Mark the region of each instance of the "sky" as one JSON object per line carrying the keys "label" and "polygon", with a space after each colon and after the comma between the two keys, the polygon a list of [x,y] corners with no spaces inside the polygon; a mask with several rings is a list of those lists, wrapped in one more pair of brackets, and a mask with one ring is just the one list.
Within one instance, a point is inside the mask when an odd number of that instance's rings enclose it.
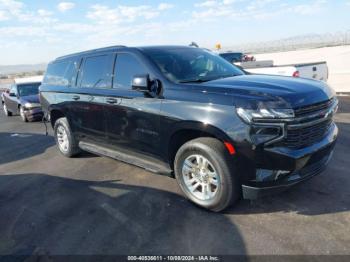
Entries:
{"label": "sky", "polygon": [[131,0],[127,1],[117,0],[86,0],[58,1],[52,0],[40,1],[0,0],[0,65],[47,63],[56,57],[70,53],[89,49],[119,44],[131,46],[170,44],[188,45],[192,40],[205,47],[214,48],[216,43],[226,46],[255,42],[266,41],[307,34],[319,34],[350,30],[350,0],[217,0],[180,0],[176,1],[164,0]]}

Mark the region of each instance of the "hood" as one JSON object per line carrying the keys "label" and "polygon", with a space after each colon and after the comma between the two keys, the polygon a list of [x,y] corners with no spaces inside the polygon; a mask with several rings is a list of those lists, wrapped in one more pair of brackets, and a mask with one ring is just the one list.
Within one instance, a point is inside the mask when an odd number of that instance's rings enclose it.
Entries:
{"label": "hood", "polygon": [[329,99],[335,95],[334,91],[325,83],[320,81],[297,78],[278,76],[256,75],[242,75],[206,82],[200,85],[200,86],[208,92],[232,94],[235,106],[246,106],[250,101],[251,107],[256,107],[259,102],[272,103],[275,108],[294,108],[321,102]]}
{"label": "hood", "polygon": [[21,102],[22,104],[23,102],[23,104],[28,102],[31,103],[40,103],[39,96],[40,95],[31,95],[27,96],[24,96],[20,98]]}

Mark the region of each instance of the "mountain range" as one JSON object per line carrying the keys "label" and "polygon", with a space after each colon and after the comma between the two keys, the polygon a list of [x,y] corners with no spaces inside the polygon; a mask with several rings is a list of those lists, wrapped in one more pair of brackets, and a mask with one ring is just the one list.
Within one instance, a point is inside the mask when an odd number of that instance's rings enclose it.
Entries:
{"label": "mountain range", "polygon": [[16,73],[29,72],[38,71],[42,71],[46,70],[47,64],[45,63],[41,63],[39,64],[28,64],[10,65],[0,65],[0,75],[12,74]]}

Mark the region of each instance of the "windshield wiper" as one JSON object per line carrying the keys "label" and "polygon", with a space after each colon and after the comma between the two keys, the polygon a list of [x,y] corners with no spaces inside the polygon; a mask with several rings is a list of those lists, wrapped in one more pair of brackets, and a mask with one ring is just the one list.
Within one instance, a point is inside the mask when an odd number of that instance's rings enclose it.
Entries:
{"label": "windshield wiper", "polygon": [[228,75],[224,75],[212,78],[205,78],[189,79],[179,81],[179,83],[201,83],[215,80],[220,79],[231,77],[238,76],[235,74],[226,74]]}
{"label": "windshield wiper", "polygon": [[224,79],[225,78],[239,76],[236,74],[226,74],[228,75],[223,75],[215,79],[215,80],[218,79]]}
{"label": "windshield wiper", "polygon": [[214,79],[206,79],[198,78],[196,79],[188,79],[179,81],[179,83],[198,83],[207,82],[212,80]]}

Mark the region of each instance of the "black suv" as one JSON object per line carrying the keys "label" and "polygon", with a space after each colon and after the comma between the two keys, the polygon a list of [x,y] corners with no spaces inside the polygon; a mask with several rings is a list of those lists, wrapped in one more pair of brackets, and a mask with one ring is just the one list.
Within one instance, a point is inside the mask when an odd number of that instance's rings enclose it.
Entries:
{"label": "black suv", "polygon": [[199,48],[178,46],[134,47],[115,46],[79,53],[58,58],[49,64],[43,83],[40,88],[40,97],[47,119],[51,121],[58,147],[61,153],[68,157],[78,154],[81,149],[137,165],[151,171],[175,176],[180,187],[186,196],[198,205],[219,212],[242,197],[250,199],[282,190],[320,173],[326,166],[332,154],[338,131],[333,119],[338,103],[335,93],[325,83],[311,80],[274,76],[248,75],[216,54]]}

